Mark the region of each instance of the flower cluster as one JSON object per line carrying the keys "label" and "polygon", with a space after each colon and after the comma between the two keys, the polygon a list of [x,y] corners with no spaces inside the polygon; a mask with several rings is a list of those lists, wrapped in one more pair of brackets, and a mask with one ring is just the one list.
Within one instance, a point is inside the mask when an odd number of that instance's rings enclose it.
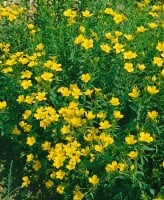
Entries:
{"label": "flower cluster", "polygon": [[0,20],[1,20],[5,19],[10,21],[11,22],[17,19],[19,16],[21,14],[25,11],[24,8],[14,4],[13,5],[5,6],[7,7],[0,6]]}
{"label": "flower cluster", "polygon": [[[46,192],[46,198],[69,199],[77,200],[88,199],[133,199],[134,192],[139,200],[146,195],[145,199],[151,199],[160,196],[160,190],[162,186],[163,157],[162,152],[162,118],[163,107],[162,95],[164,72],[163,66],[164,62],[164,43],[162,39],[162,28],[161,15],[162,5],[158,2],[154,4],[147,0],[125,4],[116,2],[112,4],[102,1],[98,2],[92,0],[84,2],[64,0],[62,6],[60,2],[48,4],[48,1],[38,1],[38,9],[33,19],[29,20],[23,8],[15,5],[0,8],[0,22],[9,23],[3,28],[0,40],[0,66],[0,102],[0,127],[3,131],[3,135],[14,143],[16,154],[20,155],[23,165],[21,174],[22,188],[33,191],[33,186]],[[9,32],[13,32],[15,37],[8,36]],[[120,187],[121,182],[122,187],[119,192],[116,188]],[[127,188],[132,194],[127,193]],[[16,18],[19,23],[15,23]]]}

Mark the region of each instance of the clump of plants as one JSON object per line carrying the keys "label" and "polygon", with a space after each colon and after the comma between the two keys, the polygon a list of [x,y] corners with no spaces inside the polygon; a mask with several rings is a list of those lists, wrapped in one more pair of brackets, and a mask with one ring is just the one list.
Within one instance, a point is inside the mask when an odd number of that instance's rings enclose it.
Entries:
{"label": "clump of plants", "polygon": [[28,5],[25,1],[15,4],[0,7],[0,116],[0,123],[1,137],[12,144],[12,151],[19,157],[21,165],[19,181],[21,184],[21,196],[29,191],[35,193],[39,191],[40,199],[90,200],[127,199],[159,200],[163,198],[163,169],[164,165],[163,154],[163,109],[164,49],[162,15],[163,4],[159,1],[155,3],[148,0],[140,1],[78,1],[72,0],[62,1],[36,1],[34,16],[29,16]]}

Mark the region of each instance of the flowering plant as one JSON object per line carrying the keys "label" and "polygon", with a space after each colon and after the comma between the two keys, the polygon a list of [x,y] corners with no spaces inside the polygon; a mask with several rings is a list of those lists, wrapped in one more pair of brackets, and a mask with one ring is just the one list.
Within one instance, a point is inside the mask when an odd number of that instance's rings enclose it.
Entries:
{"label": "flowering plant", "polygon": [[19,157],[22,163],[21,180],[22,190],[35,192],[41,190],[41,199],[71,199],[76,200],[89,199],[157,199],[162,198],[162,179],[164,163],[162,152],[163,143],[162,128],[162,114],[163,106],[162,95],[164,71],[162,67],[164,62],[164,43],[161,38],[163,25],[161,18],[163,5],[159,3],[154,4],[147,0],[122,3],[122,1],[113,2],[105,1],[77,1],[69,0],[62,3],[58,1],[37,1],[36,12],[32,19],[28,19],[28,12],[26,8],[26,2],[21,1],[21,5],[0,6],[0,29],[2,33],[0,37],[0,121],[1,137],[5,137],[7,141],[12,141],[12,149]]}

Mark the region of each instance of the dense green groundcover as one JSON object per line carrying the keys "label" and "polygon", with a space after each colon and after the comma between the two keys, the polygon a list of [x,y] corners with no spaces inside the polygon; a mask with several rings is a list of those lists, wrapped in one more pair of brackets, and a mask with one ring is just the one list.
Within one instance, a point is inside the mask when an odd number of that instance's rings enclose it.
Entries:
{"label": "dense green groundcover", "polygon": [[1,199],[9,199],[72,200],[160,200],[164,199],[164,178],[163,137],[164,80],[164,68],[163,11],[164,7],[161,1],[105,0],[48,0],[41,0],[29,1],[1,1],[0,14],[0,158],[6,169],[0,176],[6,180],[0,183],[4,188],[0,195]]}

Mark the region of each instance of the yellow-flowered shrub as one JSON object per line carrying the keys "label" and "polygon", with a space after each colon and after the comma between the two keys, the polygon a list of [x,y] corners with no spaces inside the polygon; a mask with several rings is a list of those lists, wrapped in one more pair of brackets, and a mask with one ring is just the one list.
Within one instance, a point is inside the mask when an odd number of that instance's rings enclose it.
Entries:
{"label": "yellow-flowered shrub", "polygon": [[41,199],[60,199],[64,200],[101,199],[155,199],[162,198],[163,154],[163,111],[164,43],[162,39],[163,24],[161,19],[163,6],[160,1],[155,3],[149,0],[121,2],[123,1],[77,1],[66,0],[62,1],[38,1],[35,14],[31,20],[28,15],[27,2],[22,1],[22,5],[0,6],[0,130],[1,136],[13,144],[12,150],[15,155],[19,155],[22,165],[22,170],[19,178],[23,191],[42,191]]}

